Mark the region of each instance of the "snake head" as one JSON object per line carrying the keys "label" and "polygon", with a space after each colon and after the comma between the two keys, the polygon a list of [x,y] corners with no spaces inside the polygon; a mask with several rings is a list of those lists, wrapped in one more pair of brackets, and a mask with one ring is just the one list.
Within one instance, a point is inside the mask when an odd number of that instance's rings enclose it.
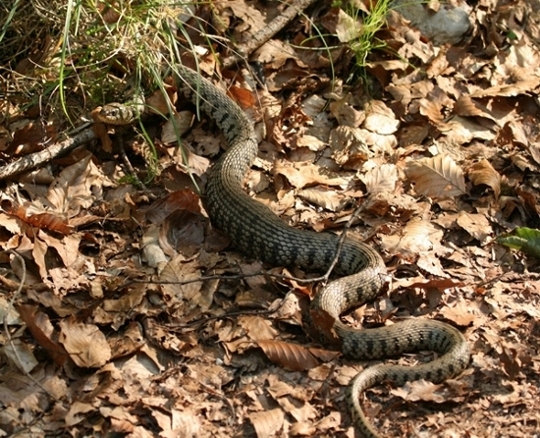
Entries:
{"label": "snake head", "polygon": [[140,115],[140,109],[135,105],[129,105],[118,103],[110,103],[102,107],[97,114],[98,120],[109,125],[128,125],[137,119]]}

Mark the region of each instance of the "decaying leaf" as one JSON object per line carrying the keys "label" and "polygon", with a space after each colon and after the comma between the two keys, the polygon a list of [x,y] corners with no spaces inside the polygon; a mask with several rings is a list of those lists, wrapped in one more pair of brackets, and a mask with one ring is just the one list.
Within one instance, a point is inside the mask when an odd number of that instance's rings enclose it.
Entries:
{"label": "decaying leaf", "polygon": [[56,215],[53,213],[46,213],[48,212],[33,214],[28,212],[26,208],[6,199],[1,202],[2,209],[8,214],[16,217],[28,224],[39,229],[44,229],[56,232],[64,235],[68,235],[74,230],[65,219]]}
{"label": "decaying leaf", "polygon": [[370,131],[382,135],[389,135],[393,134],[397,131],[399,124],[399,120],[397,120],[394,113],[381,101],[373,100],[366,109],[366,118],[363,124],[364,127]]}
{"label": "decaying leaf", "polygon": [[406,400],[415,401],[423,400],[424,401],[439,403],[443,403],[447,401],[446,397],[443,394],[436,392],[442,388],[442,385],[438,385],[424,380],[413,382],[408,382],[401,388],[396,389],[391,391],[393,394],[401,397]]}
{"label": "decaying leaf", "polygon": [[96,190],[100,190],[104,183],[106,184],[106,178],[92,161],[92,157],[89,153],[87,156],[78,162],[64,169],[50,186],[47,196],[48,201],[55,207],[57,212],[66,214],[68,218],[75,216],[80,212],[82,208],[87,208],[91,206],[94,200]]}
{"label": "decaying leaf", "polygon": [[[429,222],[418,219],[413,219],[402,230],[400,235],[384,236],[382,240],[385,249],[394,254],[413,255],[421,254],[426,255],[432,251],[439,243],[444,233]],[[435,257],[432,253],[430,257]]]}
{"label": "decaying leaf", "polygon": [[338,211],[343,207],[347,200],[343,195],[332,190],[326,190],[319,188],[313,187],[315,188],[302,189],[304,190],[298,190],[297,195],[302,198],[311,203],[331,211]]}
{"label": "decaying leaf", "polygon": [[29,305],[20,305],[17,308],[28,329],[36,341],[51,357],[58,366],[62,366],[68,357],[68,354],[65,349],[51,338],[51,335],[55,332],[47,315],[41,312],[37,312],[37,307]]}

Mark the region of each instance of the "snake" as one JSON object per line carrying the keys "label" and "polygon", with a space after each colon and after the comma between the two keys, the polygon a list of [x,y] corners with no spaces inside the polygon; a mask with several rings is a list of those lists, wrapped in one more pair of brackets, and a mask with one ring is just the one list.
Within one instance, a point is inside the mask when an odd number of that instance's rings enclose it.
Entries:
{"label": "snake", "polygon": [[[430,362],[409,366],[379,363],[366,368],[355,376],[348,387],[346,400],[353,422],[359,435],[368,438],[381,437],[363,412],[359,397],[369,388],[387,381],[397,385],[422,379],[436,383],[455,377],[468,367],[471,353],[467,341],[459,330],[445,322],[420,318],[411,318],[386,326],[360,330],[349,327],[339,317],[352,308],[373,300],[378,296],[386,280],[387,272],[383,257],[368,244],[349,237],[342,239],[337,234],[298,229],[288,225],[266,206],[251,198],[243,189],[243,181],[259,150],[253,124],[239,106],[215,85],[195,71],[183,65],[178,65],[175,74],[175,82],[179,93],[214,121],[225,137],[227,150],[208,173],[205,207],[213,225],[227,234],[235,247],[245,254],[273,266],[294,266],[309,271],[325,272],[332,266],[337,277],[317,292],[311,302],[308,319],[323,338],[337,338],[344,356],[354,360],[373,360],[399,357],[405,353],[428,350],[438,353],[437,358]],[[139,111],[136,105],[131,109],[112,105],[101,109],[100,118],[107,123],[119,124],[137,115],[134,111]]]}

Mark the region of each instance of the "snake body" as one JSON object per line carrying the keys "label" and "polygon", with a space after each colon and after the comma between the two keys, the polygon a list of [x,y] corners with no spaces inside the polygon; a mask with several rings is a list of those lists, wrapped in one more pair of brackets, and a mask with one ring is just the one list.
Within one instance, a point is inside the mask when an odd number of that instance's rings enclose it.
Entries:
{"label": "snake body", "polygon": [[[381,256],[369,246],[351,239],[346,239],[339,251],[339,256],[334,272],[342,277],[329,283],[314,297],[310,308],[311,318],[316,326],[318,321],[332,321],[332,328],[340,341],[343,354],[352,359],[370,360],[398,356],[406,352],[431,350],[441,354],[435,361],[410,367],[382,364],[369,367],[356,376],[349,388],[347,400],[357,430],[363,437],[380,437],[363,414],[359,400],[360,393],[382,381],[391,381],[398,385],[411,381],[423,379],[437,383],[457,375],[468,366],[470,355],[468,344],[461,333],[450,325],[435,320],[411,319],[385,327],[363,330],[351,329],[340,321],[340,315],[352,307],[360,305],[375,298],[383,285],[386,268]],[[252,123],[236,103],[198,73],[184,66],[178,66],[177,87],[182,94],[215,121],[226,138],[228,149],[211,170],[206,187],[206,208],[213,224],[227,234],[236,247],[246,254],[275,266],[297,266],[306,270],[325,272],[331,265],[338,249],[339,237],[333,234],[299,230],[288,226],[267,207],[250,198],[242,188],[243,179],[257,154],[258,146]]]}

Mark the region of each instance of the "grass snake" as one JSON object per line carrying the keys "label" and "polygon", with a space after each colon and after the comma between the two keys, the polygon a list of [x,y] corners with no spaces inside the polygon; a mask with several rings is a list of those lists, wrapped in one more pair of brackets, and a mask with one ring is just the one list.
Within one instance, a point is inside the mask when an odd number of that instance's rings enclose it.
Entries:
{"label": "grass snake", "polygon": [[[408,381],[423,379],[436,383],[458,375],[467,367],[470,359],[469,347],[464,337],[456,328],[439,321],[422,319],[409,319],[389,326],[362,330],[351,329],[340,321],[340,315],[351,308],[376,298],[383,284],[386,270],[382,257],[368,245],[349,238],[343,242],[334,272],[342,277],[329,283],[316,294],[310,306],[311,324],[315,326],[331,324],[330,328],[340,341],[343,354],[350,359],[369,360],[396,357],[408,352],[427,350],[438,352],[439,357],[431,362],[409,367],[386,364],[379,364],[366,368],[355,377],[349,387],[347,398],[353,420],[359,434],[364,437],[380,437],[363,413],[359,400],[360,394],[368,388],[387,380],[399,386]],[[198,73],[184,66],[178,66],[176,81],[179,92],[214,120],[226,138],[228,149],[210,171],[206,188],[206,208],[213,224],[228,235],[236,247],[244,253],[274,266],[296,266],[309,271],[326,272],[335,258],[339,239],[336,234],[299,230],[288,226],[267,207],[249,197],[243,190],[243,180],[257,154],[258,146],[252,123],[236,103]],[[104,106],[101,119],[118,125],[118,117],[129,118],[129,110],[113,106],[109,114]],[[328,336],[328,328],[318,327],[324,336]]]}

